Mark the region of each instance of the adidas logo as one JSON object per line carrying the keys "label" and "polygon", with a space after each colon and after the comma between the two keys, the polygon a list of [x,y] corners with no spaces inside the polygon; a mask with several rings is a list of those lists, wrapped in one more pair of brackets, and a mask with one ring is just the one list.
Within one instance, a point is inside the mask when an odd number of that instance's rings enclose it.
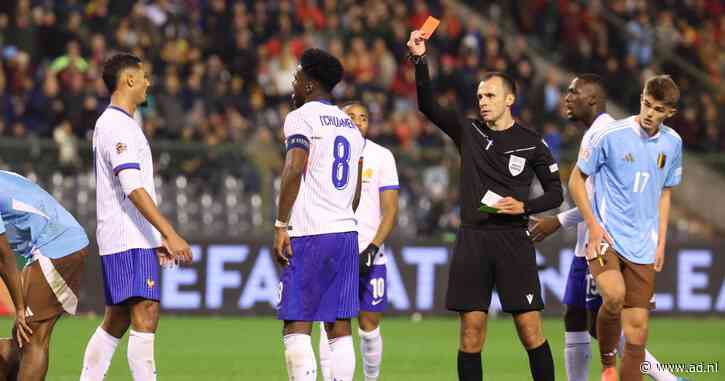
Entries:
{"label": "adidas logo", "polygon": [[634,156],[630,153],[627,153],[623,158],[624,161],[631,163],[633,163],[635,160]]}

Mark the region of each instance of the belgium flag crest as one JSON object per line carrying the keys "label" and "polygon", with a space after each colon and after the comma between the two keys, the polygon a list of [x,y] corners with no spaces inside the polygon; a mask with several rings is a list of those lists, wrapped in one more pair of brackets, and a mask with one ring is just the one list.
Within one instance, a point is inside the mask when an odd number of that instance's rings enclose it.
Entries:
{"label": "belgium flag crest", "polygon": [[657,164],[659,169],[663,169],[665,167],[667,156],[663,153],[659,153],[657,161]]}

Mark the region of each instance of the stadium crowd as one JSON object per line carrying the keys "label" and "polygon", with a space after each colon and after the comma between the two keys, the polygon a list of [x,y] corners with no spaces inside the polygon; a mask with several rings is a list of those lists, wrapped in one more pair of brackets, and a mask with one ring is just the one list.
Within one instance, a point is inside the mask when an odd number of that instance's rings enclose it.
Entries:
{"label": "stadium crowd", "polygon": [[[725,78],[725,5],[719,0],[701,0],[693,1],[671,0],[662,1],[642,0],[633,1],[617,0],[587,2],[564,0],[556,1],[519,0],[506,2],[504,14],[509,15],[520,32],[537,37],[543,47],[558,54],[560,61],[574,72],[592,71],[603,75],[618,102],[633,110],[639,101],[639,91],[645,80],[654,74],[663,72],[671,74],[680,87],[684,96],[680,103],[680,113],[670,124],[679,132],[688,148],[712,153],[721,151],[725,144],[720,126],[725,122],[725,92],[722,85]],[[669,56],[676,56],[702,73],[702,79],[698,80],[671,60]],[[565,45],[570,49],[556,49]]]}
{"label": "stadium crowd", "polygon": [[[410,216],[422,233],[457,225],[457,215],[452,206],[458,197],[448,184],[456,184],[457,158],[449,141],[416,111],[414,69],[406,60],[405,45],[409,31],[420,26],[429,14],[438,15],[442,23],[431,41],[434,76],[442,102],[460,107],[462,112],[476,113],[475,89],[480,75],[487,70],[502,70],[515,76],[520,89],[514,113],[525,125],[540,131],[556,156],[577,145],[582,132],[562,118],[560,103],[569,81],[553,72],[537,72],[530,56],[527,37],[537,36],[544,45],[560,53],[563,65],[572,71],[598,71],[611,83],[613,98],[635,110],[642,79],[653,73],[654,42],[661,42],[720,82],[725,65],[722,48],[725,17],[717,1],[675,2],[674,11],[658,11],[649,1],[610,1],[605,6],[628,21],[628,30],[640,38],[631,38],[598,16],[596,1],[586,8],[575,1],[514,1],[498,11],[515,21],[521,33],[504,42],[504,33],[496,24],[483,29],[471,18],[462,17],[448,1],[332,0],[229,1],[225,0],[20,0],[0,3],[0,137],[50,137],[59,144],[59,164],[71,172],[88,169],[90,150],[86,149],[95,121],[110,99],[101,79],[100,66],[111,51],[130,51],[146,60],[153,86],[147,105],[141,113],[142,125],[150,139],[193,143],[208,148],[235,145],[244,152],[241,162],[210,148],[200,155],[176,155],[167,161],[177,161],[175,169],[189,177],[207,177],[223,168],[246,178],[246,183],[264,195],[282,167],[281,125],[290,107],[291,83],[300,53],[309,46],[322,47],[342,59],[347,74],[333,93],[339,101],[360,100],[370,107],[370,138],[393,149],[398,156],[404,202],[414,205]],[[682,111],[674,124],[690,148],[714,151],[721,149],[722,98],[688,88],[696,83],[679,83],[686,89]]]}

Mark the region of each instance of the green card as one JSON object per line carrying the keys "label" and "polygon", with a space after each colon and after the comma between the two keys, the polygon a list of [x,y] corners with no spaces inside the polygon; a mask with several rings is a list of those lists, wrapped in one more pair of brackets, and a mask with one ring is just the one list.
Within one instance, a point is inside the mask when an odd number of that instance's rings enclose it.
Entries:
{"label": "green card", "polygon": [[491,207],[485,204],[481,204],[481,205],[478,209],[478,211],[486,213],[490,213],[493,214],[498,213],[498,209],[493,207]]}

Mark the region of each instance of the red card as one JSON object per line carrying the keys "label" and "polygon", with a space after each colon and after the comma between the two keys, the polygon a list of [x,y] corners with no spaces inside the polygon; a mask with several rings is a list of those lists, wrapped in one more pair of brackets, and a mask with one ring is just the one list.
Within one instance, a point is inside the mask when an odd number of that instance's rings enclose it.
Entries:
{"label": "red card", "polygon": [[430,16],[426,20],[423,25],[420,29],[421,35],[422,38],[426,39],[426,40],[430,38],[440,24],[440,21],[434,17]]}

